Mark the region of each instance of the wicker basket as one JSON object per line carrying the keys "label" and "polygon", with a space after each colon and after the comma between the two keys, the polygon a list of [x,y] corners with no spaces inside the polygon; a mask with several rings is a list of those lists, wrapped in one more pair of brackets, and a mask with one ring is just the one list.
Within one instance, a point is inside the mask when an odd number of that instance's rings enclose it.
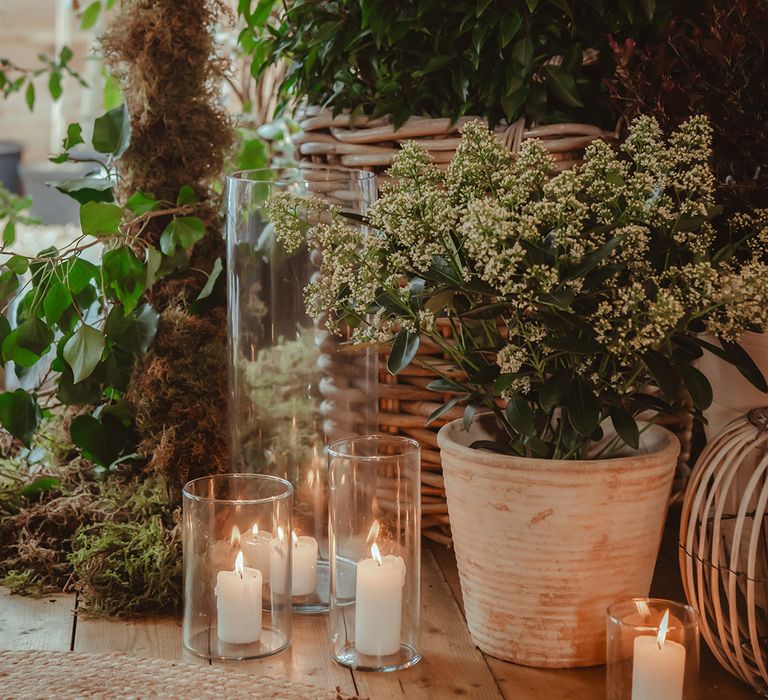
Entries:
{"label": "wicker basket", "polygon": [[[396,130],[389,115],[374,119],[342,113],[334,117],[330,111],[314,107],[305,107],[296,112],[302,130],[292,138],[297,147],[296,157],[301,161],[375,171],[381,182],[388,179],[384,174],[405,141],[413,141],[426,148],[437,166],[447,168],[460,142],[460,129],[469,121],[478,117],[467,116],[454,121],[448,118],[411,117]],[[520,119],[511,125],[501,124],[493,131],[512,153],[516,153],[525,139],[537,138],[555,159],[555,172],[568,169],[580,161],[585,147],[598,138],[614,141],[617,134],[589,124],[556,124],[526,128],[524,120]]]}
{"label": "wicker basket", "polygon": [[[304,107],[296,113],[302,130],[293,138],[297,148],[296,156],[304,166],[335,166],[376,171],[379,185],[389,180],[385,172],[405,141],[415,141],[427,149],[439,168],[447,168],[460,142],[460,131],[465,122],[478,117],[463,117],[454,122],[447,118],[410,117],[399,129],[395,129],[391,117],[371,118],[344,113],[334,116],[330,111],[315,107]],[[428,427],[423,426],[426,419],[447,397],[425,388],[435,376],[427,370],[411,365],[395,377],[386,370],[386,354],[381,356],[379,376],[380,429],[385,432],[413,437],[422,444],[423,535],[446,545],[451,543],[450,526],[436,432],[446,423],[463,415],[463,407],[457,406]],[[618,129],[614,132],[586,124],[561,124],[527,127],[522,119],[511,125],[501,124],[494,129],[497,137],[512,153],[516,153],[525,139],[537,138],[554,158],[554,172],[565,170],[581,162],[585,148],[597,138],[613,142],[618,141]],[[681,463],[682,475],[674,493],[681,493],[687,474],[684,468],[690,454],[692,420],[683,410],[679,415],[665,419],[663,424],[677,434],[682,444]],[[430,364],[448,363],[438,347],[423,338],[418,354],[431,356]],[[446,337],[451,337],[450,324],[445,323],[441,330]]]}

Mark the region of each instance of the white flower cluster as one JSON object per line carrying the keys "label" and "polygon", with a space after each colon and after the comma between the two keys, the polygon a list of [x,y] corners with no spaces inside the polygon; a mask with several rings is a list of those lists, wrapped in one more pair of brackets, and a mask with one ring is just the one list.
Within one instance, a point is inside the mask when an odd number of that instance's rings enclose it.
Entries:
{"label": "white flower cluster", "polygon": [[308,290],[312,313],[332,309],[339,318],[352,313],[361,323],[354,332],[356,342],[388,340],[402,328],[439,336],[436,319],[450,317],[459,332],[447,352],[462,371],[491,362],[502,375],[513,375],[503,395],[529,394],[557,370],[566,368],[588,380],[597,391],[608,390],[627,396],[653,380],[643,358],[648,351],[667,352],[674,335],[690,333],[705,324],[724,338],[735,339],[744,328],[768,328],[768,214],[734,220],[734,231],[745,231],[747,259],[715,257],[715,233],[709,221],[715,212],[714,180],[708,165],[711,153],[711,129],[705,117],[693,117],[666,140],[655,120],[642,116],[630,126],[629,135],[618,151],[599,140],[586,149],[583,165],[553,176],[551,157],[537,140],[528,140],[513,157],[481,121],[466,123],[456,156],[445,173],[431,162],[428,152],[415,144],[405,144],[390,172],[394,179],[369,214],[370,228],[345,219],[342,212],[274,195],[267,209],[280,239],[292,246],[308,237],[324,252],[321,270]]}

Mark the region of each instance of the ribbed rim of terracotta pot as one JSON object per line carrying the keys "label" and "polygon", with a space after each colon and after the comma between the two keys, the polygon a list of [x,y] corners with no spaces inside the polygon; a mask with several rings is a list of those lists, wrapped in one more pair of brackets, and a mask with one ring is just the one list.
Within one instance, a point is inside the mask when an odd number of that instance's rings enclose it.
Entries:
{"label": "ribbed rim of terracotta pot", "polygon": [[[654,464],[662,461],[676,460],[681,448],[679,440],[672,432],[661,426],[653,425],[647,428],[646,442],[650,436],[658,436],[661,443],[658,448],[651,451],[638,451],[626,456],[620,456],[603,459],[569,460],[526,457],[496,453],[480,449],[471,448],[462,442],[462,437],[468,441],[470,433],[464,430],[463,419],[456,419],[443,426],[438,433],[437,439],[440,449],[462,459],[476,462],[487,466],[503,468],[509,465],[510,460],[514,460],[517,464],[524,463],[537,470],[550,469],[557,465],[560,469],[564,463],[583,465],[593,469],[596,465],[609,463],[618,466],[628,463],[637,465],[645,463]],[[476,421],[493,424],[496,419],[492,412],[478,417]],[[648,425],[640,420],[639,425]]]}

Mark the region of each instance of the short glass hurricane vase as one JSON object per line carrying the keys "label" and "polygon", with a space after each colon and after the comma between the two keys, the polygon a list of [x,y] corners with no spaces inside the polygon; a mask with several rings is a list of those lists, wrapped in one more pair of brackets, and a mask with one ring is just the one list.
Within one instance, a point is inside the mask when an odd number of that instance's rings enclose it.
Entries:
{"label": "short glass hurricane vase", "polygon": [[[375,174],[363,171],[311,166],[302,168],[244,171],[227,178],[227,240],[230,366],[230,432],[234,471],[269,473],[294,483],[294,564],[306,574],[295,568],[293,582],[294,612],[326,612],[329,606],[327,508],[327,465],[324,448],[332,440],[374,432],[377,427],[377,354],[374,348],[358,349],[326,330],[327,317],[311,318],[306,311],[305,289],[310,281],[319,277],[322,252],[306,243],[290,254],[276,236],[270,206],[279,193],[289,193],[303,200],[317,200],[334,205],[349,216],[349,226],[362,226],[361,219],[376,198]],[[316,207],[298,205],[292,213],[308,228],[318,223],[322,216]]]}
{"label": "short glass hurricane vase", "polygon": [[292,598],[290,577],[293,549],[290,545],[293,487],[290,482],[273,476],[248,474],[224,474],[199,478],[186,484],[183,490],[184,646],[195,655],[213,659],[249,659],[273,654],[287,647],[291,639]]}
{"label": "short glass hurricane vase", "polygon": [[420,488],[420,446],[415,440],[383,434],[338,440],[328,447],[330,508],[331,604],[329,620],[332,659],[343,666],[365,671],[393,671],[411,666],[420,660],[421,562],[420,537],[421,511]]}
{"label": "short glass hurricane vase", "polygon": [[698,697],[698,685],[700,638],[697,612],[689,606],[671,601],[651,598],[635,598],[612,605],[607,612],[607,653],[606,696],[608,700],[692,700]]}

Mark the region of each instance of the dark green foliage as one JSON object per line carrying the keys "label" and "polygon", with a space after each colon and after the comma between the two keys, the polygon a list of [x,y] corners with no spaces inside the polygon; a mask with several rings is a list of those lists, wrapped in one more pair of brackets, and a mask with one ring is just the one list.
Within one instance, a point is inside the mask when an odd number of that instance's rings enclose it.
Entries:
{"label": "dark green foliage", "polygon": [[[523,115],[536,122],[583,121],[606,124],[615,121],[601,96],[601,64],[583,66],[583,51],[596,48],[609,58],[607,39],[609,32],[642,34],[663,21],[668,2],[581,0],[478,0],[474,2],[444,2],[440,0],[341,0],[299,1],[253,0],[240,3],[239,10],[251,28],[240,36],[243,47],[253,58],[252,70],[255,76],[266,65],[288,59],[292,65],[280,89],[287,100],[296,97],[340,111],[344,108],[377,116],[391,113],[398,124],[413,114],[456,118],[464,114],[485,115],[494,123],[506,118],[509,123]],[[274,7],[279,17],[266,32],[264,22]]]}
{"label": "dark green foliage", "polygon": [[713,167],[727,214],[749,206],[768,207],[768,140],[765,133],[768,120],[768,4],[763,0],[705,0],[701,2],[679,3],[676,16],[658,40],[637,47],[634,42],[612,42],[617,64],[616,74],[610,85],[615,106],[630,120],[640,114],[650,114],[656,117],[665,129],[672,129],[694,114],[707,114],[713,129]]}

